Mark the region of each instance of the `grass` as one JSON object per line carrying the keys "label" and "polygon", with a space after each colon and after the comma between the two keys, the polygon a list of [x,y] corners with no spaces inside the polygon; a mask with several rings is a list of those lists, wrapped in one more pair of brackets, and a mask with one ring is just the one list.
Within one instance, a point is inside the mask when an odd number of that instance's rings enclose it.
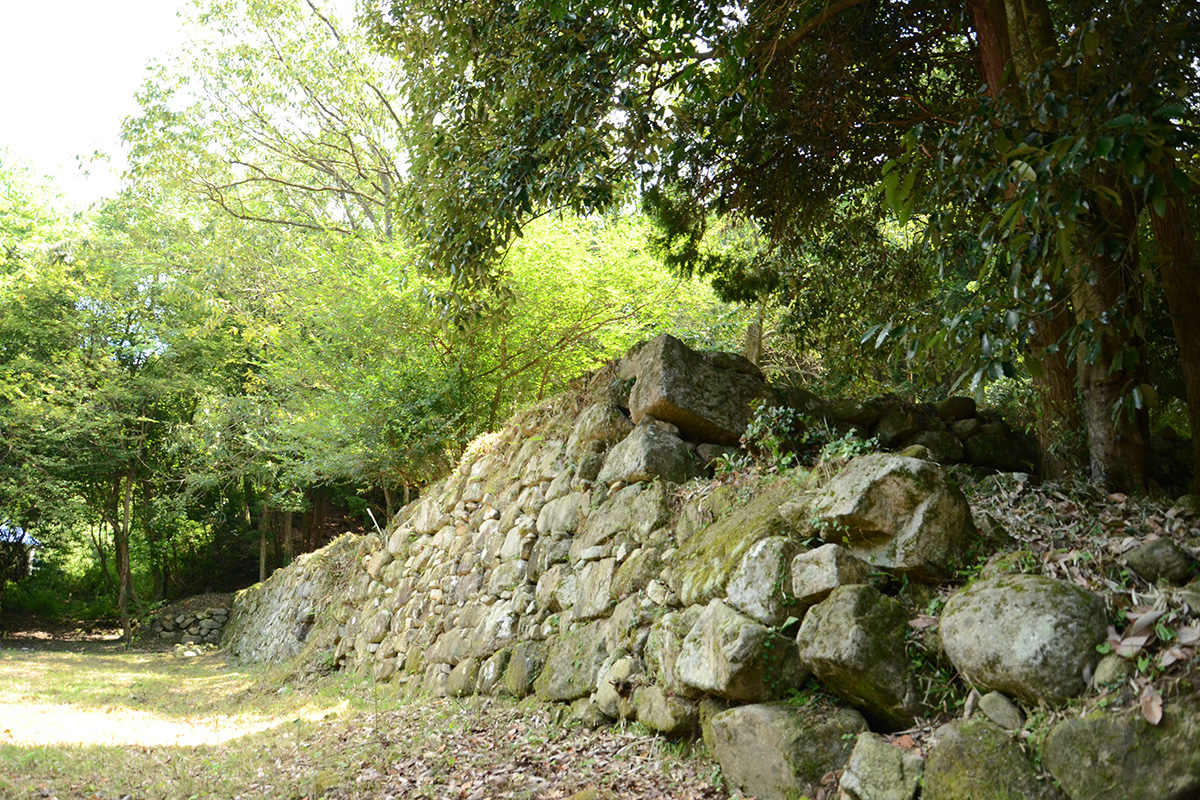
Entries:
{"label": "grass", "polygon": [[0,649],[0,798],[77,798],[89,800],[304,798],[556,798],[594,787],[626,797],[714,798],[727,796],[710,778],[712,765],[686,748],[628,726],[593,731],[560,727],[546,707],[502,699],[417,700],[398,688],[337,674],[300,686],[289,671],[248,669],[229,664],[220,653],[182,660],[165,653],[87,653]]}

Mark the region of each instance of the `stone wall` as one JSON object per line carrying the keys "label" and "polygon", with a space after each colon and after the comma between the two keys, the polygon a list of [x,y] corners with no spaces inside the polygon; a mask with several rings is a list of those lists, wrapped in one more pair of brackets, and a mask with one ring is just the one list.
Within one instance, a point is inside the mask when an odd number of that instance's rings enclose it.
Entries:
{"label": "stone wall", "polygon": [[[300,654],[438,695],[503,694],[569,704],[577,720],[632,719],[668,735],[703,734],[733,787],[764,799],[818,793],[826,776],[842,769],[845,798],[914,797],[924,770],[924,797],[1053,796],[1006,727],[1026,709],[1057,708],[1084,691],[1096,667],[1110,612],[1102,598],[1069,582],[1034,575],[987,574],[953,597],[940,619],[940,635],[923,637],[920,620],[934,591],[1003,534],[988,524],[982,536],[963,494],[931,456],[952,460],[1007,448],[970,445],[1009,436],[960,397],[929,408],[889,402],[824,404],[827,414],[925,458],[879,452],[808,473],[722,480],[704,479],[706,461],[741,435],[756,400],[781,401],[752,365],[733,355],[696,353],[662,336],[474,444],[453,473],[399,513],[384,537],[344,537],[237,596],[225,642],[243,659],[280,661]],[[930,684],[956,673],[986,694],[984,713],[940,728],[928,759],[892,745],[896,733],[919,725],[932,712]],[[1168,736],[1179,753],[1173,790],[1200,792],[1200,758]],[[1200,722],[1200,711],[1185,703],[1176,723],[1184,736]],[[1062,734],[1062,752],[1092,733]],[[1099,734],[1090,744],[1098,755],[1109,742]],[[796,406],[815,410],[813,398],[794,398]],[[1019,468],[1015,457],[991,466]],[[815,678],[824,692],[805,692]]]}

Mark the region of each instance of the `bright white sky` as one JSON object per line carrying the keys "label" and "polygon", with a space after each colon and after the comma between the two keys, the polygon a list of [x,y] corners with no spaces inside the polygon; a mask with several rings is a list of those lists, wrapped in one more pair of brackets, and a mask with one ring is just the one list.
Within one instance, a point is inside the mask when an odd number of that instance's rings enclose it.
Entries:
{"label": "bright white sky", "polygon": [[[152,60],[164,60],[182,41],[178,11],[188,0],[0,0],[0,149],[31,163],[38,174],[47,175],[73,206],[81,209],[103,196],[115,195],[123,162],[118,139],[121,120],[137,111],[134,95],[146,77],[146,66]],[[89,163],[91,176],[86,179],[77,167],[77,155],[88,161],[97,149],[113,157],[111,164]]]}

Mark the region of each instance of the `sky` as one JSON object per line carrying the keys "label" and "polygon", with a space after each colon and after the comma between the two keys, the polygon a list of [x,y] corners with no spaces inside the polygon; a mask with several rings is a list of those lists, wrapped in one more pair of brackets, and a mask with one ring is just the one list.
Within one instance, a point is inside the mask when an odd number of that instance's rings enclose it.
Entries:
{"label": "sky", "polygon": [[[32,164],[35,174],[48,176],[70,205],[81,210],[99,198],[116,194],[123,162],[119,142],[121,120],[137,111],[134,95],[146,77],[148,62],[163,59],[181,45],[179,11],[187,0],[0,0],[0,150]],[[91,176],[86,178],[77,167],[77,156],[89,159],[97,149],[112,156],[111,164],[90,164]]]}

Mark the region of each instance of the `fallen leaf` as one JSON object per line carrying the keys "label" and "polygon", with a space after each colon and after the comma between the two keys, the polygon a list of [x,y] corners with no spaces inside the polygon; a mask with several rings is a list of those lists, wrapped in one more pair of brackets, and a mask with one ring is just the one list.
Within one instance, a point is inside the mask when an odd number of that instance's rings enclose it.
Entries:
{"label": "fallen leaf", "polygon": [[919,630],[926,629],[938,624],[939,618],[926,615],[920,615],[908,621],[909,626]]}
{"label": "fallen leaf", "polygon": [[[1125,631],[1125,638],[1138,635],[1149,629],[1162,617],[1166,614],[1166,610],[1151,610],[1136,617],[1131,626]],[[1132,615],[1127,614],[1127,616],[1133,619]]]}
{"label": "fallen leaf", "polygon": [[1179,647],[1172,647],[1160,653],[1158,661],[1160,668],[1166,668],[1176,663],[1188,660],[1191,655],[1189,651]]}
{"label": "fallen leaf", "polygon": [[1200,643],[1200,623],[1193,623],[1193,624],[1176,628],[1176,644],[1183,646],[1190,646]]}
{"label": "fallen leaf", "polygon": [[1127,658],[1134,656],[1142,650],[1152,637],[1151,635],[1140,635],[1142,636],[1127,637],[1122,640],[1117,646],[1115,651],[1117,654]]}
{"label": "fallen leaf", "polygon": [[1157,725],[1161,722],[1163,714],[1163,702],[1161,697],[1157,691],[1153,686],[1148,684],[1142,691],[1139,702],[1142,713],[1145,719],[1153,725]]}
{"label": "fallen leaf", "polygon": [[1109,500],[1115,503],[1124,503],[1127,499],[1127,495],[1120,493],[1112,493],[1106,496]]}
{"label": "fallen leaf", "polygon": [[902,735],[892,742],[892,744],[907,750],[913,749],[917,745],[911,735],[905,734]]}

